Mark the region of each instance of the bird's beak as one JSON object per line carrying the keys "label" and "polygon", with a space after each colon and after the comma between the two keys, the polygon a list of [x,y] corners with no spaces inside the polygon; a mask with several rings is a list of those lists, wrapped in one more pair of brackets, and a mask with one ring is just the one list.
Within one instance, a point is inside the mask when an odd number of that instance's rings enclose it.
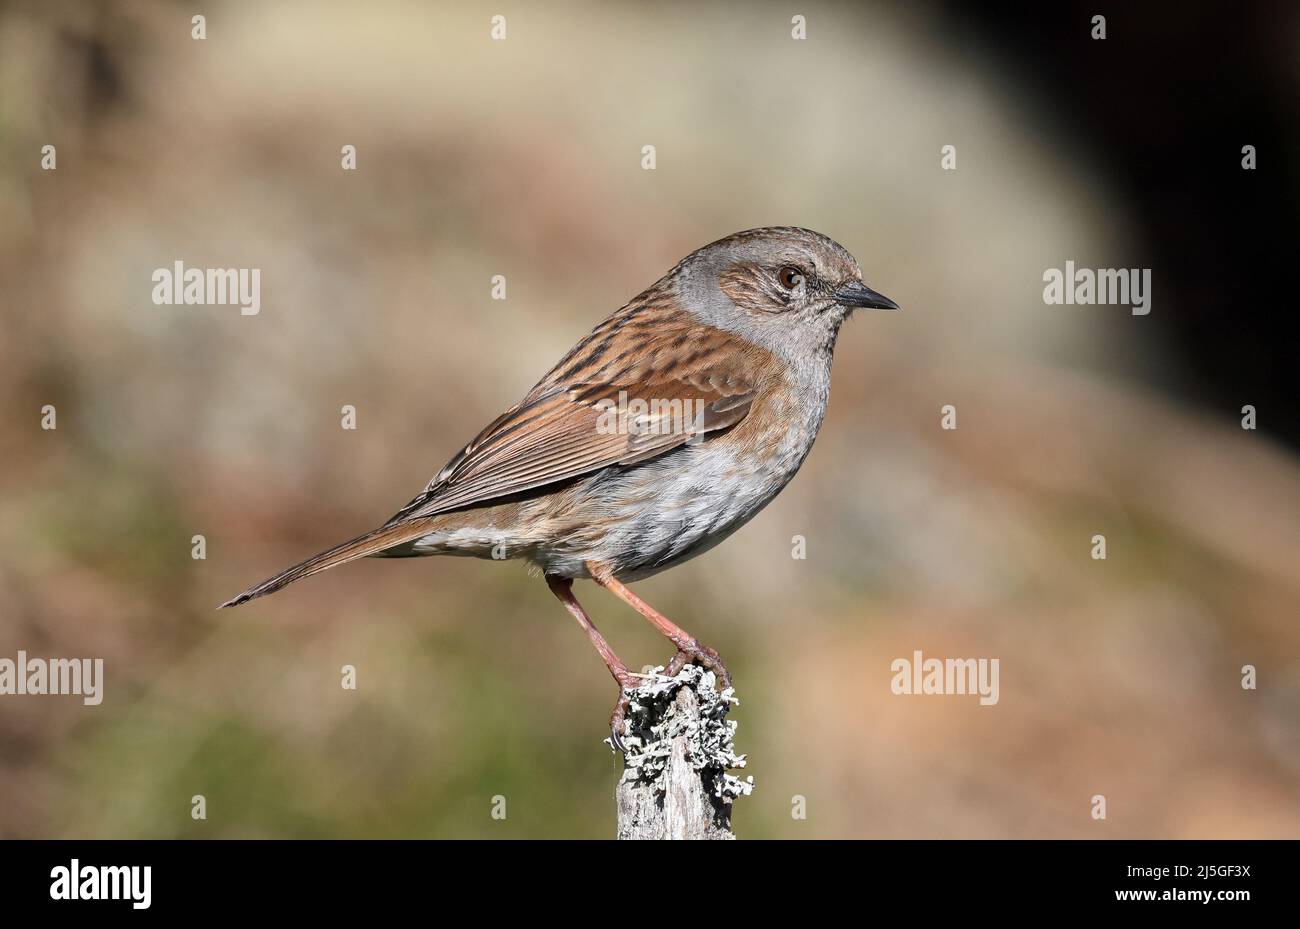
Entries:
{"label": "bird's beak", "polygon": [[868,287],[860,281],[853,280],[841,287],[835,294],[836,301],[841,305],[848,307],[857,307],[894,310],[900,308],[895,302]]}

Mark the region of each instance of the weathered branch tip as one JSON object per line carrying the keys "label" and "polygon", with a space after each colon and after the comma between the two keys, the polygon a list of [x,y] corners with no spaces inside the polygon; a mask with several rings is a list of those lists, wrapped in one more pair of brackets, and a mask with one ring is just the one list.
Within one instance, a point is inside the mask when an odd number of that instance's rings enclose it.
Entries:
{"label": "weathered branch tip", "polygon": [[737,723],[725,718],[732,705],[739,703],[731,688],[716,691],[714,673],[689,664],[674,678],[664,677],[662,667],[655,668],[644,684],[628,693],[631,703],[623,726],[624,771],[616,789],[619,839],[697,838],[702,839],[732,839],[731,810],[734,799],[753,792],[753,777],[740,778],[728,772],[746,767],[746,756],[734,753],[734,739]]}

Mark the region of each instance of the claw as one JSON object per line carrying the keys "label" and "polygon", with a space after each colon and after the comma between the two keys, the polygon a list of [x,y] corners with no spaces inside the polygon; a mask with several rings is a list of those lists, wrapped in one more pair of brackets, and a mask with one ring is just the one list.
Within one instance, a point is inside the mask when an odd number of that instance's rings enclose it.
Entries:
{"label": "claw", "polygon": [[698,663],[703,667],[714,672],[725,688],[732,686],[730,676],[718,653],[714,649],[695,640],[678,645],[678,650],[665,669],[665,676],[674,677],[689,663]]}
{"label": "claw", "polygon": [[610,723],[611,729],[611,745],[617,752],[626,753],[626,744],[623,737],[626,713],[630,705],[630,699],[625,690],[621,690],[619,698],[611,715]]}

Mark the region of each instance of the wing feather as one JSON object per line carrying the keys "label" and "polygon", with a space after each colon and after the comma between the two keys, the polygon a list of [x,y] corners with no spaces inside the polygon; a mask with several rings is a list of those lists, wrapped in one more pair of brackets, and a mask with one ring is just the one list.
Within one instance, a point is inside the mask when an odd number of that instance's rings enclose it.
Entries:
{"label": "wing feather", "polygon": [[[714,328],[670,321],[690,334],[690,352],[623,352],[638,359],[620,368],[610,363],[620,346],[605,344],[605,350],[587,359],[578,370],[566,369],[562,381],[552,372],[522,401],[492,422],[443,468],[424,490],[389,521],[388,525],[488,503],[613,466],[637,464],[712,433],[730,428],[745,418],[759,391],[768,356],[749,342]],[[599,380],[583,379],[589,373],[599,373]]]}

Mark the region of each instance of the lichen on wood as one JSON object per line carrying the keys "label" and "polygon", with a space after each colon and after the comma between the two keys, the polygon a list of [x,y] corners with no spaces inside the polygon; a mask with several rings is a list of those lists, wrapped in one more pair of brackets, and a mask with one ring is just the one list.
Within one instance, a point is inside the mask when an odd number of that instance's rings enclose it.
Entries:
{"label": "lichen on wood", "polygon": [[664,677],[662,666],[653,670],[642,685],[628,692],[630,703],[621,734],[625,768],[616,790],[619,839],[695,838],[732,840],[731,811],[735,798],[753,792],[753,777],[739,778],[729,772],[746,766],[746,756],[734,753],[735,721],[725,719],[731,706],[739,702],[730,687],[718,692],[714,673],[690,664],[674,678]]}

